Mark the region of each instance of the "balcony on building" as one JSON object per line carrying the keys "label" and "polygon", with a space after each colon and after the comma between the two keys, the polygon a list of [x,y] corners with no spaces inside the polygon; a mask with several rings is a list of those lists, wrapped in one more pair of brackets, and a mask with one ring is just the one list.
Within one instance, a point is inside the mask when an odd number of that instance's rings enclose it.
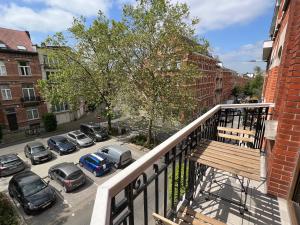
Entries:
{"label": "balcony on building", "polygon": [[[194,121],[183,128],[153,149],[98,187],[91,221],[91,225],[140,224],[234,224],[270,224],[274,225],[291,224],[287,201],[269,196],[266,191],[266,167],[265,163],[267,156],[263,148],[264,142],[265,122],[269,120],[275,104],[269,103],[260,103],[256,104],[229,104],[217,105]],[[253,142],[243,146],[253,153],[257,152],[258,158],[257,164],[260,172],[257,180],[249,179],[249,189],[245,190],[240,188],[241,181],[239,175],[235,176],[218,168],[204,166],[202,161],[194,161],[190,159],[195,153],[195,149],[205,141],[217,143],[220,145],[220,151],[224,151],[223,157],[217,155],[207,156],[207,161],[216,164],[221,160],[225,161],[234,155],[228,155],[230,151],[223,150],[221,145],[230,144],[238,148],[241,142],[236,140],[231,141],[218,135],[219,127],[245,130],[253,134]],[[194,211],[218,221],[217,223],[206,223],[198,222],[189,217],[190,223],[180,223],[179,219],[184,215],[180,211],[184,207],[188,207]],[[165,218],[176,223],[166,223],[154,220],[152,214],[156,213]],[[242,201],[240,197],[243,193],[249,196]],[[246,159],[242,159],[247,165],[251,164]],[[245,210],[238,204],[244,204]],[[230,198],[229,202],[222,198]]]}
{"label": "balcony on building", "polygon": [[23,106],[24,107],[35,106],[40,104],[41,102],[41,97],[39,96],[28,96],[24,97],[21,97],[20,100]]}
{"label": "balcony on building", "polygon": [[269,40],[265,41],[264,40],[263,47],[263,55],[262,57],[263,61],[268,61],[268,60],[270,56],[272,51],[273,41]]}

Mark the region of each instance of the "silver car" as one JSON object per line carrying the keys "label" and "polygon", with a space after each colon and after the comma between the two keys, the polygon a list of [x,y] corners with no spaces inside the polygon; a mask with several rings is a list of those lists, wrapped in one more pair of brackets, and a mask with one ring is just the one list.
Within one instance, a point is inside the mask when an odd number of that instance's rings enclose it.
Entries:
{"label": "silver car", "polygon": [[34,141],[36,142],[31,142],[25,145],[24,151],[25,157],[29,158],[31,161],[32,165],[34,165],[37,163],[43,163],[43,162],[51,160],[53,157],[52,153],[40,142]]}
{"label": "silver car", "polygon": [[90,146],[94,144],[94,141],[89,137],[80,131],[78,130],[74,131],[72,131],[67,134],[68,139],[78,147],[86,147]]}
{"label": "silver car", "polygon": [[133,159],[132,158],[131,151],[127,148],[123,146],[117,145],[109,145],[111,146],[107,146],[103,147],[97,151],[98,154],[107,159],[114,164],[115,167],[118,168],[123,167],[131,163]]}
{"label": "silver car", "polygon": [[15,154],[6,154],[8,155],[4,155],[0,156],[0,177],[5,176],[11,175],[16,173],[20,171],[25,169],[25,163]]}

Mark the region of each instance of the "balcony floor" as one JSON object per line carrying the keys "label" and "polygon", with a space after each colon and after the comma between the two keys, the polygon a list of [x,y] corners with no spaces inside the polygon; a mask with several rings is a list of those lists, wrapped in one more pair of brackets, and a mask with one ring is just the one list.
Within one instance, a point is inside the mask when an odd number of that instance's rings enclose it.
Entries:
{"label": "balcony floor", "polygon": [[[286,200],[273,198],[265,194],[265,181],[257,182],[252,180],[250,183],[247,203],[248,211],[241,215],[239,211],[239,206],[232,204],[223,200],[217,199],[212,196],[207,202],[204,195],[200,193],[200,186],[197,190],[196,195],[191,206],[194,210],[210,217],[215,218],[227,224],[238,225],[251,225],[255,224],[262,225],[290,225],[286,202]],[[217,182],[212,184],[211,192],[226,198],[239,201],[240,197],[240,185],[238,180],[227,173],[217,170],[214,176]],[[212,180],[212,174],[211,170],[207,170],[205,179],[201,183],[201,189],[207,191],[209,186],[208,180]],[[220,184],[225,184],[221,189]]]}

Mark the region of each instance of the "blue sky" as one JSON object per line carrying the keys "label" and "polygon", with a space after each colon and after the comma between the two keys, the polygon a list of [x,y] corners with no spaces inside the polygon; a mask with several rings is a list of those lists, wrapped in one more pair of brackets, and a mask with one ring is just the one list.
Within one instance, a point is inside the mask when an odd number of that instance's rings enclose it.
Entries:
{"label": "blue sky", "polygon": [[[243,73],[248,72],[252,72],[255,65],[259,65],[264,69],[266,64],[262,62],[256,63],[249,63],[248,60],[260,60],[262,52],[262,44],[264,40],[268,39],[268,32],[270,25],[273,12],[273,8],[275,0],[171,0],[171,2],[185,2],[190,6],[191,16],[200,18],[200,22],[197,28],[198,35],[203,36],[210,42],[213,55],[218,55],[225,66]],[[32,40],[36,44],[40,44],[47,36],[59,31],[63,31],[71,25],[73,18],[82,15],[92,21],[100,8],[109,18],[119,19],[123,3],[133,4],[136,0],[0,0],[0,27],[10,28],[30,31]]]}

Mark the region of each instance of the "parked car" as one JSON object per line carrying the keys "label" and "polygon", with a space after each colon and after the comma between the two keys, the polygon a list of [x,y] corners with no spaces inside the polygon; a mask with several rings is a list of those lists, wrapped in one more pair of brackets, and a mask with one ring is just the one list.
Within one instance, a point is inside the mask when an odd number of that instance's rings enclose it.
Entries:
{"label": "parked car", "polygon": [[80,127],[80,131],[84,133],[95,141],[101,141],[106,140],[109,138],[107,129],[104,127],[103,127],[96,123],[91,122],[89,123],[81,124]]}
{"label": "parked car", "polygon": [[78,147],[86,147],[90,146],[94,144],[94,141],[89,137],[83,133],[79,130],[75,130],[77,131],[72,131],[67,134],[69,140]]}
{"label": "parked car", "polygon": [[49,178],[54,180],[60,184],[63,188],[66,193],[71,191],[85,184],[86,179],[85,175],[79,167],[77,167],[74,163],[70,163],[64,162],[55,165],[49,168],[48,172]]}
{"label": "parked car", "polygon": [[37,163],[41,163],[52,159],[53,155],[52,154],[42,143],[38,142],[33,142],[26,144],[26,145],[24,149],[25,157],[29,158],[31,161],[32,165],[34,165]]}
{"label": "parked car", "polygon": [[15,154],[8,154],[0,156],[0,177],[11,175],[21,171],[25,169],[25,163]]}
{"label": "parked car", "polygon": [[56,200],[56,195],[54,189],[50,186],[36,174],[31,171],[24,171],[20,173],[13,176],[9,182],[8,189],[9,195],[17,200],[23,208],[25,213],[27,214],[44,209],[53,204]]}
{"label": "parked car", "polygon": [[50,137],[47,142],[48,145],[50,149],[55,151],[61,155],[70,153],[76,151],[76,145],[75,145],[66,138],[62,136],[53,136],[55,137]]}
{"label": "parked car", "polygon": [[85,168],[91,172],[97,177],[97,176],[101,176],[110,171],[112,166],[112,164],[110,161],[103,157],[101,157],[101,155],[97,153],[93,153],[91,154],[87,154],[83,156],[79,159],[79,164],[80,166]]}
{"label": "parked car", "polygon": [[113,162],[115,167],[118,168],[125,166],[131,163],[132,162],[132,158],[131,151],[125,147],[117,145],[110,145],[112,146],[107,146],[100,149],[97,152],[101,154],[101,156],[102,156]]}

